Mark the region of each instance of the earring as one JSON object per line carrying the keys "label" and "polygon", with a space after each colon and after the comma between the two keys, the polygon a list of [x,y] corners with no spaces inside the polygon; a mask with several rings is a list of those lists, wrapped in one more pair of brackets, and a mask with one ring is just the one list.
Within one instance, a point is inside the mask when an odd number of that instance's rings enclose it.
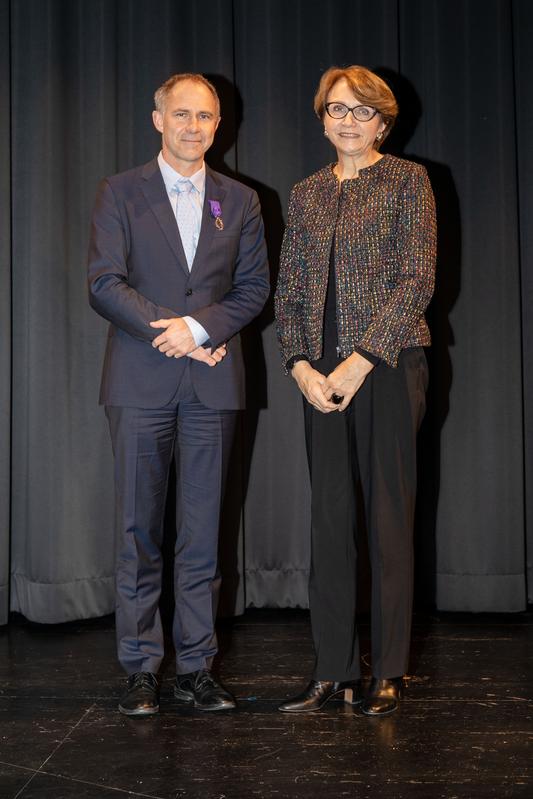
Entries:
{"label": "earring", "polygon": [[381,141],[383,137],[383,132],[379,132],[376,137],[377,141]]}
{"label": "earring", "polygon": [[327,137],[328,137],[328,133],[326,129],[324,127],[324,136]]}

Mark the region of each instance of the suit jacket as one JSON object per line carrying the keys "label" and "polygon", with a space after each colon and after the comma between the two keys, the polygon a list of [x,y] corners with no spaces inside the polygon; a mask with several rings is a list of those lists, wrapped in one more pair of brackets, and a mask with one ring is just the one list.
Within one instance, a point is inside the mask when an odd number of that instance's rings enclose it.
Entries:
{"label": "suit jacket", "polygon": [[[172,400],[189,359],[192,379],[199,400],[208,407],[216,409],[240,409],[245,403],[244,372],[239,331],[261,311],[269,294],[268,268],[263,226],[258,198],[255,191],[206,167],[205,199],[199,241],[192,268],[189,272],[176,221],[156,158],[147,164],[103,180],[99,187],[92,220],[88,265],[90,305],[110,323],[101,384],[100,404],[152,408],[162,407]],[[168,358],[152,347],[151,342],[162,331],[149,327],[149,321],[185,315],[195,318],[207,330],[213,348],[227,341],[227,356],[215,367],[187,358]],[[210,213],[209,200],[218,200],[222,211],[223,230],[218,229]]]}
{"label": "suit jacket", "polygon": [[425,168],[419,164],[385,154],[376,164],[361,170],[358,179],[344,181],[340,187],[330,165],[297,184],[291,192],[287,224],[282,247],[276,299],[277,330],[284,364],[296,355],[306,355],[311,361],[322,357],[324,311],[331,255],[333,251],[336,282],[336,322],[341,355],[347,357],[355,350],[367,352],[395,368],[402,348],[430,345],[430,337],[424,314],[434,289],[436,250],[436,227],[434,198]]}

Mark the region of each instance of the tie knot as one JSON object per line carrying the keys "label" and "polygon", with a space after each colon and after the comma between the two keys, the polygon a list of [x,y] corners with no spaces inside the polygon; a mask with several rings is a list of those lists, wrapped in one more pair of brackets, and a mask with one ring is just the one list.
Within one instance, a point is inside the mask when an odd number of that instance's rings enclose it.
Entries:
{"label": "tie knot", "polygon": [[174,186],[174,190],[178,193],[190,193],[194,187],[192,183],[189,179],[184,178],[180,178]]}

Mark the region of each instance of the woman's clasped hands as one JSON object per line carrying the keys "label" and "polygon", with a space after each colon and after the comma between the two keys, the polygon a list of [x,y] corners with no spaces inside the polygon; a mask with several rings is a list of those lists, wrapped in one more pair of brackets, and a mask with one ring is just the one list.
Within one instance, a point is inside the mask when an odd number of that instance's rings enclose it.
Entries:
{"label": "woman's clasped hands", "polygon": [[[298,361],[294,366],[291,373],[304,397],[315,409],[323,413],[329,413],[333,411],[344,411],[363,384],[365,379],[375,366],[358,353],[354,352],[344,360],[327,376],[314,369],[308,361]],[[342,397],[342,401],[337,403],[333,401],[335,394],[335,398]]]}

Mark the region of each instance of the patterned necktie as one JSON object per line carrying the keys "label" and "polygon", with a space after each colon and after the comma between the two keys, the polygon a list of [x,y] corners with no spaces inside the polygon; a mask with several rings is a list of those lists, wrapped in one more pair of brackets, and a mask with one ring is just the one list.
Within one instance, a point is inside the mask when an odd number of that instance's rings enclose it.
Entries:
{"label": "patterned necktie", "polygon": [[175,183],[174,189],[177,193],[177,205],[176,216],[180,235],[189,270],[191,270],[197,246],[201,219],[201,215],[199,206],[194,195],[196,190],[191,181],[185,178],[182,178]]}

